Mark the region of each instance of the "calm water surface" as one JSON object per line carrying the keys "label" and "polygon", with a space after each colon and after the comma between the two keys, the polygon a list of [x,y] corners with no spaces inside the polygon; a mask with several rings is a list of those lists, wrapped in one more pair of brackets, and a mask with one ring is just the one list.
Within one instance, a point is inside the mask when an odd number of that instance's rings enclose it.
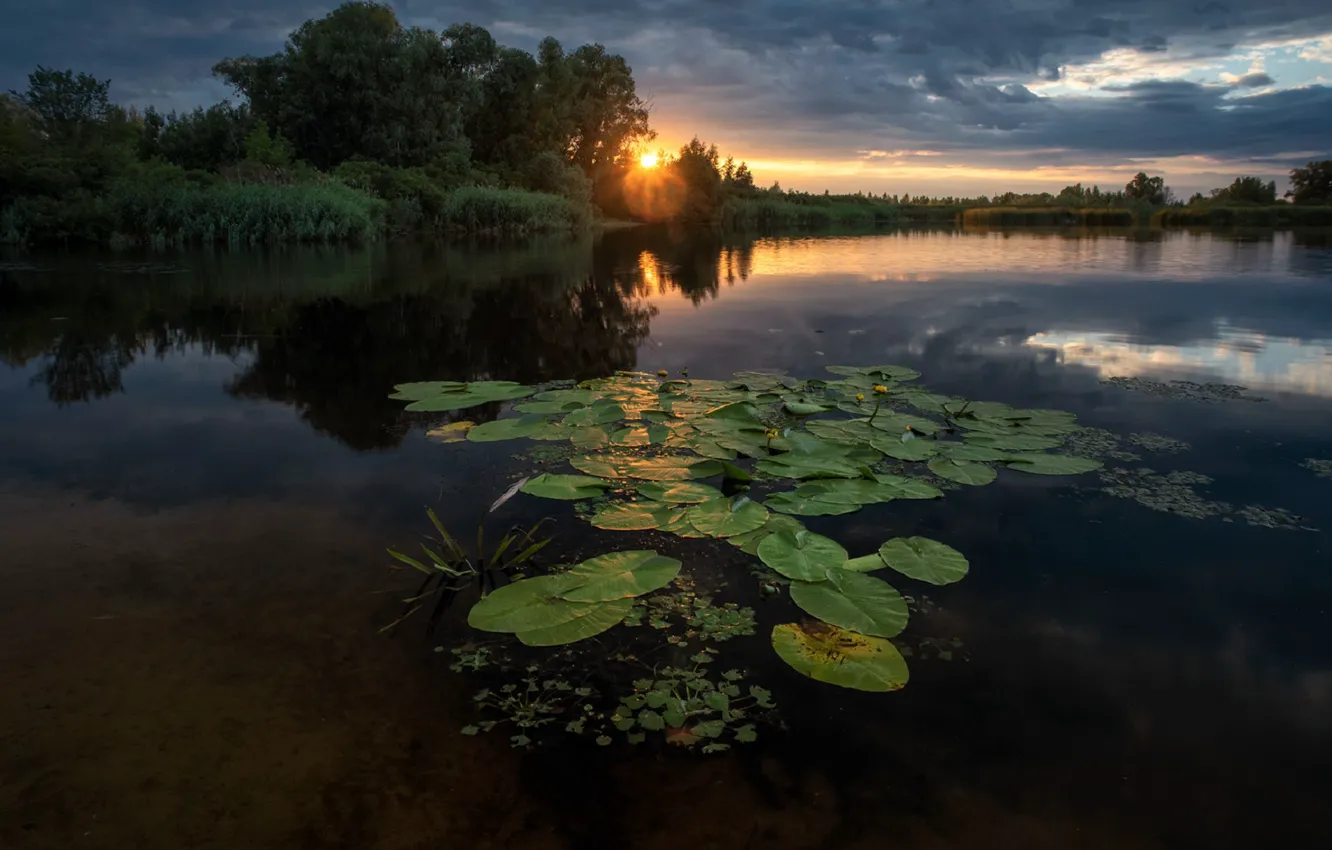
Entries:
{"label": "calm water surface", "polygon": [[[2,848],[945,848],[1310,848],[1332,845],[1332,481],[1300,463],[1332,457],[1332,243],[1327,234],[911,233],[841,238],[733,240],[646,229],[612,232],[597,240],[496,247],[15,257],[0,262],[0,841]],[[935,607],[912,619],[911,634],[963,641],[953,660],[914,659],[908,688],[876,696],[812,684],[776,662],[760,636],[739,656],[776,694],[787,728],[721,757],[647,748],[555,746],[530,754],[509,749],[506,735],[462,737],[474,685],[447,670],[418,631],[380,636],[403,592],[381,552],[421,531],[425,504],[466,529],[523,465],[515,446],[439,446],[385,394],[401,380],[498,378],[528,382],[662,368],[717,379],[748,368],[818,377],[828,363],[910,365],[938,392],[1076,412],[1086,426],[1168,436],[1192,447],[1108,465],[1207,474],[1200,498],[1230,506],[1205,520],[1161,512],[1105,492],[1097,474],[1055,479],[1003,471],[998,482],[928,503],[894,503],[808,523],[862,554],[896,534],[943,538],[971,557],[968,579],[927,594]],[[657,548],[731,573],[730,598],[758,607],[761,631],[793,617],[786,601],[760,602],[738,554],[726,545],[666,538]],[[1100,383],[1117,376],[1239,384],[1267,400],[1211,403],[1154,396]],[[514,500],[514,522],[554,511],[557,554],[573,556],[597,545],[567,507]]]}

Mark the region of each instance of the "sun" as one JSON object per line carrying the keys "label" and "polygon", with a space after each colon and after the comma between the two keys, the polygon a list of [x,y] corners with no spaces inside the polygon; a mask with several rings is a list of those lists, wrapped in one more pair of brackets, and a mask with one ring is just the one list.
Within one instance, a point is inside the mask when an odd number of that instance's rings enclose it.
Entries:
{"label": "sun", "polygon": [[649,153],[643,153],[640,157],[640,165],[644,168],[649,169],[657,167],[659,163],[659,158],[657,154]]}

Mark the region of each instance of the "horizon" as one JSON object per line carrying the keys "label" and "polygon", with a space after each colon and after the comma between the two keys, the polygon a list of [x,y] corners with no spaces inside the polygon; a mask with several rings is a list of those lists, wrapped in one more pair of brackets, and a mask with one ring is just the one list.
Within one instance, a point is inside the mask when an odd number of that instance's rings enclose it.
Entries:
{"label": "horizon", "polygon": [[[766,0],[720,10],[702,1],[639,2],[608,8],[594,1],[430,3],[389,2],[404,25],[438,30],[466,20],[484,27],[505,45],[530,51],[548,34],[568,47],[595,41],[628,60],[658,136],[646,149],[675,151],[694,136],[749,164],[758,185],[813,192],[972,196],[1059,190],[1074,183],[1118,191],[1139,171],[1162,176],[1180,199],[1227,185],[1239,174],[1277,181],[1279,195],[1289,187],[1289,169],[1332,155],[1332,8],[1306,0],[1269,8],[1253,3],[1199,6],[1175,0],[1144,8],[1127,0],[1113,0],[1090,10],[1072,0],[991,3],[837,2],[796,7]],[[149,0],[116,9],[74,0],[57,12],[38,11],[4,0],[14,21],[0,59],[0,90],[22,89],[36,65],[87,72],[112,82],[112,99],[127,106],[186,110],[236,96],[209,71],[223,57],[277,52],[293,28],[338,6],[336,2],[278,7],[241,0],[185,7]]]}

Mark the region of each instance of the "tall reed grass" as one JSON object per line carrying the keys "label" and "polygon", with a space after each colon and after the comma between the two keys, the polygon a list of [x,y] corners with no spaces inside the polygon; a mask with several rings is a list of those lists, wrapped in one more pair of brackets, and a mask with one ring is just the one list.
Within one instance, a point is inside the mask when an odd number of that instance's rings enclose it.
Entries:
{"label": "tall reed grass", "polygon": [[1308,226],[1313,227],[1332,226],[1332,205],[1320,206],[1285,204],[1276,204],[1264,206],[1219,206],[1197,207],[1161,210],[1153,216],[1152,223],[1161,226],[1251,226],[1260,227],[1283,226]]}
{"label": "tall reed grass", "polygon": [[1055,226],[1100,227],[1133,226],[1136,220],[1132,210],[1122,209],[1055,207],[977,207],[964,210],[961,214],[961,224],[971,226]]}
{"label": "tall reed grass", "polygon": [[896,207],[890,204],[845,202],[817,203],[800,203],[772,198],[731,198],[722,209],[719,222],[723,228],[738,231],[762,231],[780,229],[822,229],[837,226],[873,226],[899,223],[902,219]]}
{"label": "tall reed grass", "polygon": [[526,234],[578,230],[587,226],[591,217],[590,206],[565,197],[516,189],[503,189],[484,187],[468,187],[455,190],[445,197],[440,218],[448,229],[478,234],[491,233]]}

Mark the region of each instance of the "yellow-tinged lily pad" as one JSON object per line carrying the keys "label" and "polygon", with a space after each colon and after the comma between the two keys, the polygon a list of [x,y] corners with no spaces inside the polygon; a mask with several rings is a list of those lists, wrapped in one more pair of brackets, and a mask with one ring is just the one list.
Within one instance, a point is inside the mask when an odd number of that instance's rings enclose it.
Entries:
{"label": "yellow-tinged lily pad", "polygon": [[906,662],[893,644],[886,639],[863,635],[823,623],[811,623],[806,625],[786,624],[775,626],[772,633],[772,645],[779,656],[795,670],[817,681],[853,689],[874,692],[887,692],[902,689],[910,678]]}
{"label": "yellow-tinged lily pad", "polygon": [[660,529],[671,519],[670,505],[648,501],[614,503],[601,506],[591,518],[591,524],[595,527],[610,530],[627,531]]}
{"label": "yellow-tinged lily pad", "polygon": [[591,637],[606,631],[622,622],[631,611],[633,603],[631,599],[621,599],[588,606],[594,609],[585,616],[573,620],[548,627],[517,632],[516,637],[524,644],[530,646],[551,646],[571,643]]}
{"label": "yellow-tinged lily pad", "polygon": [[572,579],[579,579],[580,583],[562,593],[562,598],[572,602],[600,602],[637,597],[666,586],[679,574],[682,565],[678,560],[662,556],[651,550],[631,550],[609,553],[592,558],[577,565],[564,575]]}
{"label": "yellow-tinged lily pad", "polygon": [[709,485],[693,482],[651,482],[640,485],[637,489],[641,495],[657,501],[675,504],[695,504],[722,497],[721,491]]}
{"label": "yellow-tinged lily pad", "polygon": [[427,431],[427,437],[433,438],[443,443],[452,443],[465,441],[467,437],[467,432],[475,426],[475,422],[463,420],[447,424]]}

